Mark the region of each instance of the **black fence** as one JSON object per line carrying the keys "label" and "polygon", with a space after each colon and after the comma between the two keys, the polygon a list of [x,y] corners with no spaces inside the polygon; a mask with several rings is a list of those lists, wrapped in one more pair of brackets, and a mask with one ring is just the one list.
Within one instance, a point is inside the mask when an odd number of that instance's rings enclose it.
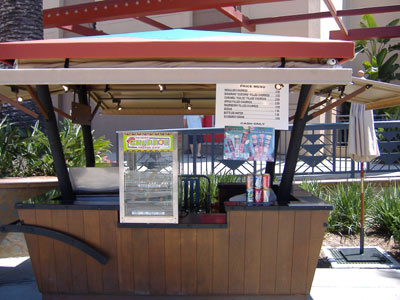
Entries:
{"label": "black fence", "polygon": [[[343,123],[315,124],[308,124],[305,130],[296,170],[296,175],[333,174],[348,174],[352,177],[360,170],[359,164],[350,159],[347,148],[348,136],[348,122]],[[234,161],[223,159],[224,144],[223,137],[225,131],[221,128],[204,128],[200,129],[169,129],[180,132],[180,174],[232,174],[241,175],[257,172],[265,169],[265,162]],[[400,121],[375,121],[375,127],[381,153],[379,157],[366,164],[366,172],[393,172],[400,171]],[[283,173],[286,152],[290,137],[291,125],[288,131],[282,131],[278,148],[275,171],[278,176]],[[196,137],[193,142],[193,153],[189,150],[188,140],[190,136],[203,136],[200,150],[202,156],[198,157]]]}

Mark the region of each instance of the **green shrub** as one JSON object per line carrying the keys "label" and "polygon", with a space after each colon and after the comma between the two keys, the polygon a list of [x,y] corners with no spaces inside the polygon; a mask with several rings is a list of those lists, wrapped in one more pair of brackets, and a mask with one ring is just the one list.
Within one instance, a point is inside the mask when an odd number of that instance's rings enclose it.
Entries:
{"label": "green shrub", "polygon": [[[48,138],[46,133],[40,129],[38,121],[31,130],[23,133],[13,124],[8,123],[4,118],[0,124],[0,142],[2,142],[0,150],[0,157],[1,161],[0,166],[1,177],[10,176],[28,176],[55,175],[54,162]],[[68,167],[80,167],[85,166],[86,162],[82,130],[80,125],[73,124],[70,120],[66,119],[60,123],[60,136],[66,162]],[[93,143],[95,154],[96,164],[102,164],[104,155],[110,152],[111,142],[103,137],[93,138]]]}
{"label": "green shrub", "polygon": [[301,182],[300,187],[313,195],[321,199],[324,199],[326,191],[325,192],[326,188],[325,186],[318,183],[317,181],[313,180],[304,179],[302,183]]}
{"label": "green shrub", "polygon": [[39,126],[39,122],[36,122],[31,131],[27,131],[25,135],[26,137],[20,141],[21,144],[25,151],[19,153],[19,159],[23,167],[17,176],[30,176],[51,175],[55,174],[53,163],[54,162],[51,153],[50,145],[47,136],[44,132],[40,130]]}
{"label": "green shrub", "polygon": [[[218,185],[219,183],[240,182],[245,182],[246,178],[245,176],[241,175],[235,175],[226,173],[220,175],[210,174],[206,176],[210,179],[210,195],[211,203],[213,204],[218,202]],[[201,194],[203,198],[204,196],[202,195],[206,195],[207,189],[207,185],[202,183],[201,188]]]}
{"label": "green shrub", "polygon": [[21,134],[20,130],[11,123],[7,122],[7,117],[0,121],[0,177],[13,176],[17,173],[18,167],[17,159],[19,154],[22,150],[20,146]]}
{"label": "green shrub", "polygon": [[[346,233],[350,234],[359,232],[361,227],[360,217],[361,215],[361,183],[344,183],[329,187],[327,190],[327,201],[333,205],[334,207],[329,217],[329,224],[334,232]],[[365,228],[369,228],[372,224],[371,211],[372,204],[376,197],[375,188],[370,184],[364,184],[364,210]]]}
{"label": "green shrub", "polygon": [[[333,209],[328,218],[328,231],[335,233],[339,233],[354,234],[359,232],[361,227],[360,217],[361,215],[361,183],[341,183],[330,186],[323,186],[315,182],[306,182],[301,186],[307,191],[325,201],[333,205]],[[372,204],[377,196],[375,188],[369,184],[364,184],[364,205],[365,227],[367,228],[371,227],[373,223],[372,214]]]}
{"label": "green shrub", "polygon": [[[73,124],[71,121],[67,120],[61,123],[60,136],[64,151],[64,153],[68,168],[69,167],[84,167],[86,163],[82,129],[80,125]],[[97,138],[93,138],[93,144],[95,159],[96,164],[103,164],[103,158],[106,153],[111,153],[110,148],[112,143],[108,140],[106,140],[104,136]],[[93,136],[94,131],[92,131]]]}
{"label": "green shrub", "polygon": [[396,184],[391,185],[383,188],[381,192],[375,201],[373,207],[374,224],[374,228],[378,231],[389,236],[393,236],[397,243],[400,243],[400,192]]}
{"label": "green shrub", "polygon": [[[328,231],[335,233],[344,233],[353,234],[360,232],[360,225],[361,205],[360,196],[361,188],[360,183],[343,183],[330,186],[325,186],[320,184],[315,181],[304,181],[300,186],[307,191],[334,206],[328,220]],[[393,236],[396,242],[400,244],[400,191],[395,183],[385,187],[370,184],[366,183],[364,191],[364,203],[365,227],[373,229],[388,237]]]}
{"label": "green shrub", "polygon": [[[214,204],[218,203],[218,183],[227,182],[245,182],[245,176],[239,175],[235,175],[226,173],[226,174],[219,175],[211,174],[207,175],[210,181],[210,204]],[[208,181],[204,178],[200,178],[200,206],[205,207],[204,203],[208,190]],[[178,186],[179,203],[180,207],[183,206],[184,190],[184,186],[182,182]]]}

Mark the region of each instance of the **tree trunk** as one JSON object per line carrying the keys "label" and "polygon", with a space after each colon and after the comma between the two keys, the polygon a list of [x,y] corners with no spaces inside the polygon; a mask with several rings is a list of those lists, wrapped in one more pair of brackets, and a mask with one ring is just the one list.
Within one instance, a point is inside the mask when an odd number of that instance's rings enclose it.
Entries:
{"label": "tree trunk", "polygon": [[1,0],[0,9],[0,42],[24,40],[32,40],[43,39],[43,28],[42,5],[42,0]]}
{"label": "tree trunk", "polygon": [[[43,28],[42,5],[43,0],[0,0],[0,42],[31,40],[43,39]],[[4,118],[7,114],[8,118],[8,121],[17,123],[21,127],[30,128],[36,120],[30,116],[18,110],[9,104],[0,105],[0,119]],[[23,102],[23,105],[34,111],[38,112],[37,106],[30,100]],[[0,68],[11,68],[11,67],[0,63]]]}

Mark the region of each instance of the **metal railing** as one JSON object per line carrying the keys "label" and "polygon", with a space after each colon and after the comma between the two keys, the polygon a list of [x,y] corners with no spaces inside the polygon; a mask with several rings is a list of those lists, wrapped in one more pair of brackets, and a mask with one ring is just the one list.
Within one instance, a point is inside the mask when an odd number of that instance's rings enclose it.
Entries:
{"label": "metal railing", "polygon": [[[347,146],[348,136],[348,123],[330,123],[326,124],[307,124],[305,130],[296,170],[296,175],[331,174],[350,174],[352,178],[360,169],[359,165],[349,158]],[[168,129],[180,132],[180,174],[234,174],[239,175],[257,172],[265,169],[265,162],[232,161],[223,159],[223,128],[204,128],[200,129]],[[375,125],[381,153],[379,157],[366,164],[366,172],[391,172],[400,171],[400,121],[376,121]],[[282,131],[276,161],[275,171],[278,176],[283,172],[287,146],[289,142],[292,126],[290,125],[288,131]],[[197,159],[197,143],[194,137],[193,156],[188,145],[188,139],[189,135],[196,136],[201,135],[204,141],[201,146],[201,153],[203,157]]]}

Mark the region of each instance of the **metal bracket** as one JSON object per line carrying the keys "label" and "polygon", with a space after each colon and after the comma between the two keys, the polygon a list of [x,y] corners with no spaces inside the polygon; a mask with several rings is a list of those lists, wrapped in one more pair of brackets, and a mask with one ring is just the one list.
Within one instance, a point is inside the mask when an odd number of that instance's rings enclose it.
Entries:
{"label": "metal bracket", "polygon": [[88,255],[92,257],[100,263],[104,265],[107,263],[108,259],[107,257],[89,245],[87,243],[69,235],[55,230],[39,226],[33,225],[26,225],[21,222],[17,226],[16,223],[18,222],[14,222],[9,225],[4,225],[0,226],[0,232],[6,233],[9,232],[19,232],[44,236],[60,241],[76,248],[80,250]]}

